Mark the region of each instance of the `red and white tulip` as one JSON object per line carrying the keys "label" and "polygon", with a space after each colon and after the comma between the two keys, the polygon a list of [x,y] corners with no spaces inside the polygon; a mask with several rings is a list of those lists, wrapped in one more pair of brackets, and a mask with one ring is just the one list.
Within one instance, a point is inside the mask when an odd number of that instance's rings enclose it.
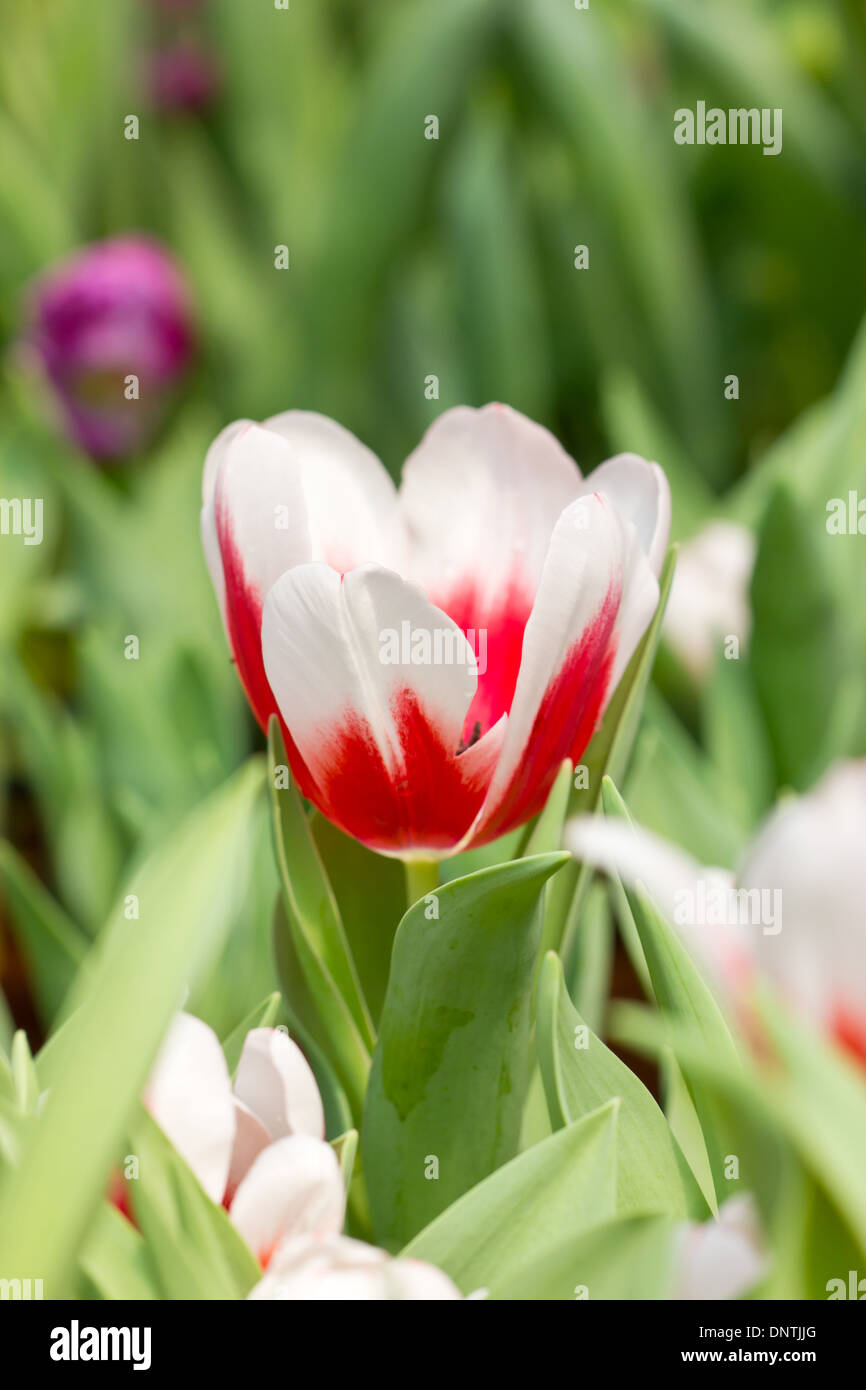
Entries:
{"label": "red and white tulip", "polygon": [[[407,461],[399,494],[376,456],[345,429],[323,416],[294,410],[257,425],[242,420],[226,428],[211,447],[205,464],[202,522],[204,547],[238,672],[260,724],[279,714],[293,775],[301,791],[343,830],[380,852],[403,856],[441,856],[494,839],[528,820],[542,807],[564,757],[579,760],[656,606],[670,519],[669,489],[660,467],[630,454],[610,459],[586,479],[550,433],[506,406],[490,405],[478,410],[461,407],[442,414]],[[383,634],[406,634],[396,652],[383,656]],[[487,661],[478,662],[472,637],[484,633]]]}

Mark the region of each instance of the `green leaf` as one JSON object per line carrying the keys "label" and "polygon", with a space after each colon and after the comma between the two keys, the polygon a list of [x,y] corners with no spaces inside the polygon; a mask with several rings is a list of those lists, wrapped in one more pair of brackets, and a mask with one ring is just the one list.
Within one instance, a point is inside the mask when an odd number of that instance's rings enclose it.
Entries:
{"label": "green leaf", "polygon": [[774,790],[772,756],[748,664],[740,660],[727,660],[721,655],[703,694],[703,730],[706,747],[723,783],[726,801],[733,813],[746,830],[751,831],[772,803]]}
{"label": "green leaf", "polygon": [[329,881],[332,885],[349,945],[374,1022],[378,1022],[386,992],[394,933],[406,907],[405,880],[402,864],[396,859],[378,854],[341,831],[317,811],[310,818],[311,829]]}
{"label": "green leaf", "polygon": [[27,1140],[20,1166],[0,1180],[0,1227],[3,1231],[5,1257],[10,1268],[39,1268],[48,1297],[59,1297],[67,1289],[93,1212],[100,1203],[111,1166],[116,1160],[128,1116],[142,1091],[151,1064],[185,987],[209,961],[226,932],[244,892],[250,859],[248,833],[254,801],[261,789],[263,765],[255,759],[173,831],[171,838],[145,861],[131,886],[140,906],[139,920],[127,920],[119,907],[109,920],[74,991],[73,1012],[65,1029],[63,1045],[52,1047],[40,1074],[40,1084],[51,1088],[37,1123]]}
{"label": "green leaf", "polygon": [[275,991],[269,995],[244,1018],[222,1043],[222,1047],[230,1074],[234,1076],[239,1064],[243,1047],[247,1035],[252,1029],[272,1027],[279,1015],[281,1000],[279,992]]}
{"label": "green leaf", "polygon": [[546,1250],[509,1279],[507,1297],[512,1300],[662,1300],[669,1297],[674,1228],[670,1219],[659,1216],[633,1216],[626,1219],[597,1225]]}
{"label": "green leaf", "polygon": [[616,1144],[618,1101],[614,1101],[559,1131],[506,1164],[450,1206],[409,1244],[402,1254],[429,1261],[449,1274],[465,1294],[487,1287],[492,1298],[508,1298],[521,1281],[528,1264],[556,1251],[593,1225],[613,1218],[616,1200]]}
{"label": "green leaf", "polygon": [[616,1096],[620,1099],[617,1157],[617,1213],[622,1216],[658,1211],[682,1217],[692,1213],[708,1214],[662,1111],[637,1077],[585,1025],[569,999],[558,958],[551,951],[545,959],[539,983],[536,1020],[536,1047],[553,1127],[557,1129],[572,1123]]}
{"label": "green leaf", "polygon": [[38,1107],[40,1088],[36,1070],[26,1034],[23,1030],[18,1030],[13,1037],[11,1057],[11,1069],[15,1087],[18,1108],[25,1114],[35,1114]]}
{"label": "green leaf", "polygon": [[821,769],[819,763],[841,673],[839,619],[830,584],[826,580],[808,518],[789,489],[779,484],[771,500],[762,526],[752,583],[751,598],[754,622],[750,648],[755,683],[774,752],[778,781],[804,791]]}
{"label": "green leaf", "polygon": [[[400,1246],[442,1210],[516,1152],[528,1080],[530,1002],[540,930],[539,901],[545,881],[567,860],[563,853],[516,860],[439,886],[433,903],[421,899],[404,915],[395,939],[391,974],[370,1081],[362,1129],[362,1155],[376,1239],[393,1250]],[[430,1157],[438,1161],[438,1181],[424,1175]]]}
{"label": "green leaf", "polygon": [[141,1234],[119,1210],[107,1202],[103,1202],[92,1221],[80,1261],[80,1268],[96,1297],[109,1300],[155,1300],[161,1297],[159,1281],[149,1259],[146,1244]]}
{"label": "green leaf", "polygon": [[[676,550],[673,546],[668,552],[659,580],[659,600],[655,614],[639,645],[633,654],[605,713],[602,726],[589,745],[582,764],[587,769],[587,786],[572,793],[569,814],[590,814],[599,808],[605,775],[620,782],[625,774],[640,721],[643,703],[661,633],[662,622],[676,566]],[[566,974],[571,979],[583,904],[593,876],[592,869],[584,865],[572,865],[567,871],[574,884],[562,929],[560,951]]]}
{"label": "green leaf", "polygon": [[359,1134],[355,1128],[346,1131],[331,1142],[331,1144],[338,1156],[344,1183],[348,1192],[352,1180],[358,1147]]}
{"label": "green leaf", "polygon": [[261,1267],[228,1218],[228,1214],[205,1194],[194,1175],[150,1116],[142,1110],[135,1124],[130,1144],[139,1162],[140,1177],[130,1182],[133,1210],[159,1281],[164,1299],[243,1299],[261,1276]]}
{"label": "green leaf", "polygon": [[[327,1134],[335,1138],[353,1125],[353,1113],[347,1094],[330,1059],[332,1038],[309,989],[288,923],[283,900],[278,899],[274,913],[274,954],[285,1008],[291,1031],[303,1047],[315,1075],[324,1105]],[[356,1093],[356,1106],[360,1114],[363,1097],[363,1088]],[[358,1086],[363,1087],[363,1079],[358,1075]]]}
{"label": "green leaf", "polygon": [[277,786],[288,777],[288,764],[278,722],[273,716],[269,728],[269,777],[275,847],[292,950],[299,964],[327,1041],[325,1049],[347,1093],[355,1116],[360,1114],[375,1032],[361,989],[335,899],[320,859],[300,797],[293,784]]}
{"label": "green leaf", "polygon": [[[639,885],[635,890],[625,889],[625,896],[646,964],[653,991],[662,1012],[690,1021],[719,1057],[733,1068],[739,1068],[739,1055],[719,1007],[688,952],[673,930],[664,920],[647,892]],[[701,1124],[711,1164],[717,1198],[725,1192],[724,1150],[717,1137],[717,1121],[711,1099],[703,1095],[699,1086],[686,1072],[686,1078]],[[629,820],[629,813],[614,784],[606,778],[603,796],[605,813]]]}

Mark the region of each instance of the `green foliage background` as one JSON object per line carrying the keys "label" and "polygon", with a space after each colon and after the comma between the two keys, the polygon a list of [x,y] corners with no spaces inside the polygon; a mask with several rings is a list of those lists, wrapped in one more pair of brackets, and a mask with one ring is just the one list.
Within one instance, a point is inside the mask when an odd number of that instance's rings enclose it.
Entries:
{"label": "green foliage background", "polygon": [[[190,1005],[226,1037],[276,986],[269,941],[277,884],[262,797],[248,803],[250,777],[216,792],[261,740],[252,727],[229,660],[197,539],[201,465],[208,442],[228,420],[298,407],[323,411],[356,432],[398,477],[402,460],[440,409],[499,398],[550,426],[585,470],[622,448],[660,459],[673,485],[675,540],[717,515],[740,519],[758,535],[752,658],[721,668],[700,693],[663,648],[625,787],[632,813],[708,862],[731,865],[780,789],[806,789],[835,757],[866,754],[866,663],[862,539],[826,536],[825,501],[866,487],[866,257],[866,9],[851,0],[593,0],[587,12],[564,0],[295,0],[282,12],[269,0],[210,0],[201,28],[223,71],[219,95],[204,116],[165,116],[149,108],[141,68],[154,23],[145,0],[0,0],[0,335],[0,495],[45,498],[45,544],[0,543],[0,877],[6,945],[3,981],[36,1039],[68,1014],[95,939],[136,871],[150,872],[184,817],[210,793],[218,825],[251,828],[247,854],[200,871],[233,894],[197,973],[171,873],[159,871],[161,903],[182,936],[150,1003],[158,1020],[188,983]],[[133,230],[153,232],[173,250],[193,285],[200,343],[196,365],[153,448],[120,470],[101,472],[65,442],[19,342],[27,280],[84,242]],[[364,900],[372,893],[394,929],[403,886],[314,818],[313,831],[326,869],[344,868],[339,910],[378,1015],[391,935],[370,942]],[[767,159],[758,148],[676,147],[672,112],[701,100],[722,106],[783,107],[784,153]],[[565,961],[571,996],[594,1029],[604,1027],[610,951],[609,914],[590,893],[587,922]],[[129,1098],[141,1087],[159,1031],[154,1022],[118,1062]],[[100,1248],[100,1279],[111,1250],[132,1281],[137,1256],[112,1227]],[[57,1231],[50,1258],[65,1271],[82,1232]],[[335,1134],[348,1118],[341,1089],[323,1084]],[[615,1117],[594,1110],[586,1144],[607,1143]],[[630,1226],[620,1233],[629,1252],[659,1232]],[[0,1042],[11,1047],[12,1011],[0,994]],[[61,1091],[52,1124],[73,1113],[77,1093]],[[126,634],[140,637],[140,661],[121,660]],[[122,138],[127,114],[141,116],[140,140]],[[274,248],[289,246],[290,270],[274,270]],[[574,269],[576,245],[590,246],[590,269]],[[727,374],[740,377],[739,400],[723,398]],[[428,115],[439,117],[439,140],[423,138]],[[439,377],[439,401],[424,398],[429,374]],[[792,1158],[791,1183],[812,1181]],[[447,1229],[428,1245],[450,1249]],[[288,999],[296,1023],[306,1004]]]}

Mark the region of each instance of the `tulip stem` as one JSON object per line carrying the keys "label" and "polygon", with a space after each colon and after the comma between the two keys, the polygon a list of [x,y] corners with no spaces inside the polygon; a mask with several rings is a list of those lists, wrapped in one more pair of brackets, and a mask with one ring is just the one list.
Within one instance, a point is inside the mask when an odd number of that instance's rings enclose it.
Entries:
{"label": "tulip stem", "polygon": [[438,860],[431,858],[418,859],[405,861],[405,866],[408,906],[426,897],[435,891],[438,885]]}

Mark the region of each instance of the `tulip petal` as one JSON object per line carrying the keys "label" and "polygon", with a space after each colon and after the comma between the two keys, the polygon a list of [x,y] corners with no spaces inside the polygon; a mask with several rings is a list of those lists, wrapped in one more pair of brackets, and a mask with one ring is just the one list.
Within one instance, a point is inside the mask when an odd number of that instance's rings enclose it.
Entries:
{"label": "tulip petal", "polygon": [[180,1012],[174,1019],[149,1077],[145,1097],[148,1110],[195,1174],[207,1194],[215,1203],[222,1200],[228,1176],[235,1131],[235,1117],[230,1078],[222,1049],[213,1031],[198,1018]]}
{"label": "tulip petal", "polygon": [[279,1243],[290,1235],[336,1234],[342,1229],[345,1207],[345,1191],[338,1159],[330,1145],[305,1135],[294,1135],[275,1142],[261,1152],[240,1184],[230,1208],[230,1219],[262,1264],[266,1266]]}
{"label": "tulip petal", "polygon": [[735,1006],[739,989],[752,968],[755,932],[743,926],[731,910],[727,921],[696,921],[696,904],[715,895],[728,902],[735,886],[733,873],[722,869],[702,866],[686,852],[653,833],[619,819],[600,816],[581,816],[567,822],[564,839],[567,847],[578,860],[608,874],[617,874],[628,888],[644,887],[665,919],[674,926],[689,951],[699,963],[722,1005],[729,1009]]}
{"label": "tulip petal", "polygon": [[252,424],[229,440],[217,473],[213,501],[217,537],[223,573],[224,608],[228,635],[240,676],[257,719],[264,728],[275,707],[262,666],[260,631],[262,604],[270,586],[287,568],[310,559],[310,542],[303,491],[299,470],[287,443],[273,432]]}
{"label": "tulip petal", "polygon": [[325,1132],[324,1110],[315,1077],[300,1048],[280,1029],[260,1028],[249,1031],[245,1040],[234,1084],[234,1094],[264,1125],[273,1140],[295,1133],[302,1133],[324,1140]]}
{"label": "tulip petal", "polygon": [[624,559],[629,543],[622,524],[609,501],[594,495],[567,506],[555,526],[533,610],[526,627],[520,671],[502,749],[483,810],[471,830],[470,843],[483,843],[522,823],[541,808],[564,758],[579,758],[593,732],[607,694],[617,653],[618,624],[624,583]]}
{"label": "tulip petal", "polygon": [[233,1200],[240,1183],[247,1174],[258,1155],[272,1143],[272,1137],[265,1126],[257,1116],[235,1097],[234,1103],[236,1125],[229,1172],[223,1200],[229,1206]]}
{"label": "tulip petal", "polygon": [[391,1259],[384,1251],[347,1237],[333,1236],[320,1239],[298,1238],[285,1241],[275,1254],[264,1277],[248,1296],[252,1300],[286,1301],[297,1300],[312,1301],[459,1300],[461,1295],[448,1276],[435,1267],[415,1259]]}
{"label": "tulip petal", "polygon": [[284,720],[311,774],[313,799],[324,814],[348,833],[381,852],[452,850],[480,806],[502,734],[495,730],[457,757],[465,716],[478,684],[471,648],[452,620],[432,605],[418,587],[377,566],[363,566],[341,577],[324,564],[311,564],[285,573],[270,591],[264,607],[262,639],[265,668]]}
{"label": "tulip petal", "polygon": [[434,422],[404,466],[400,497],[411,544],[410,574],[471,639],[477,656],[483,639],[485,663],[464,732],[468,738],[477,723],[484,733],[510,708],[519,669],[524,628],[529,617],[553,528],[563,509],[580,493],[581,479],[577,466],[548,431],[506,406],[494,403],[477,410],[462,406],[446,412]]}
{"label": "tulip petal", "polygon": [[866,817],[866,759],[836,764],[807,795],[783,800],[764,823],[749,849],[738,878],[743,888],[779,891],[782,908],[782,930],[777,934],[757,932],[755,942],[760,966],[798,1010],[824,1029],[833,1032],[859,1057],[866,1041],[866,1003],[863,996],[866,977],[866,935],[863,906],[866,895],[866,857],[863,852]]}
{"label": "tulip petal", "polygon": [[378,457],[345,428],[329,418],[313,412],[292,410],[267,419],[265,427],[287,441],[300,470],[311,541],[310,559],[325,562],[341,573],[367,562],[376,562],[400,570],[406,561],[404,531],[394,484]]}
{"label": "tulip petal", "polygon": [[598,466],[586,479],[582,488],[582,494],[599,493],[609,498],[623,521],[634,525],[642,551],[646,556],[653,574],[658,578],[665,558],[671,521],[671,505],[670,490],[665,474],[657,463],[647,461],[637,454],[624,453],[615,456]]}
{"label": "tulip petal", "polygon": [[720,1209],[718,1220],[689,1224],[681,1231],[676,1259],[675,1287],[673,1297],[678,1300],[730,1300],[746,1294],[766,1272],[767,1260],[761,1248],[757,1212],[750,1194],[742,1194],[728,1199]]}

